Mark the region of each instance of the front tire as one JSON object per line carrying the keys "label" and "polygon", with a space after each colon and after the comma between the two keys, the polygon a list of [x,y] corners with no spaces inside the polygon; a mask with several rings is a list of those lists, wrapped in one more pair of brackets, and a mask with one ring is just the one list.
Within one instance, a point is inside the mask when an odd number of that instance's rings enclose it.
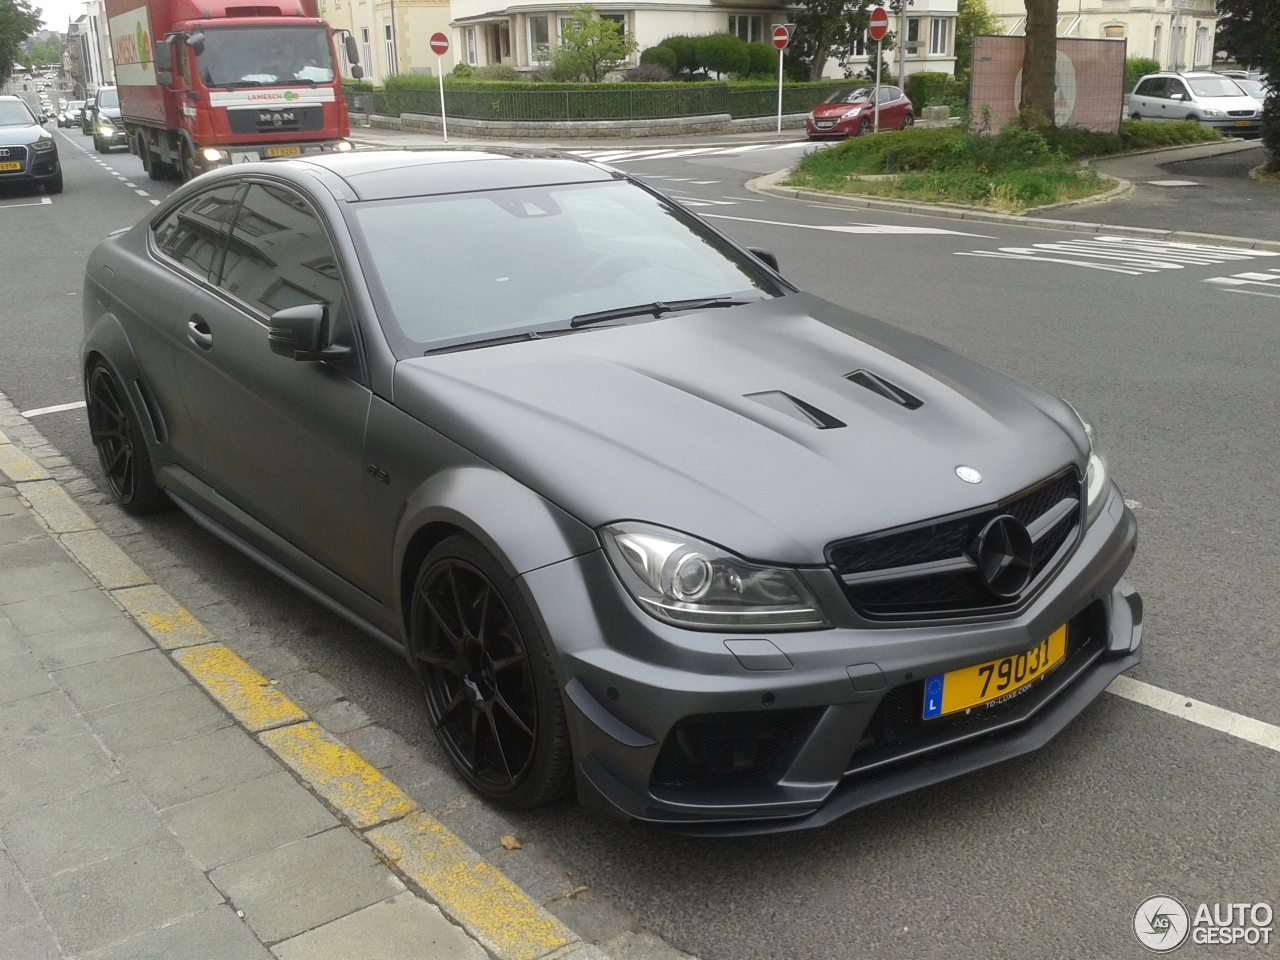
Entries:
{"label": "front tire", "polygon": [[120,381],[104,361],[98,360],[90,366],[86,376],[87,409],[91,438],[98,453],[110,492],[123,509],[134,515],[153,513],[168,506],[169,500],[156,482],[145,438]]}
{"label": "front tire", "polygon": [[47,193],[51,195],[55,194],[59,194],[63,192],[64,185],[63,180],[63,174],[60,169],[58,174],[53,178],[45,182],[44,186]]}
{"label": "front tire", "polygon": [[439,744],[459,774],[473,789],[495,804],[514,809],[530,809],[561,796],[572,783],[572,755],[565,713],[545,639],[513,580],[483,546],[469,536],[458,534],[441,541],[425,558],[414,581],[409,634],[409,651]]}
{"label": "front tire", "polygon": [[915,119],[913,113],[908,113],[904,116],[901,130],[906,130],[912,128],[915,123]]}
{"label": "front tire", "polygon": [[858,136],[862,136],[868,134],[871,130],[872,126],[872,122],[868,117],[863,117],[860,121],[858,126],[857,133]]}

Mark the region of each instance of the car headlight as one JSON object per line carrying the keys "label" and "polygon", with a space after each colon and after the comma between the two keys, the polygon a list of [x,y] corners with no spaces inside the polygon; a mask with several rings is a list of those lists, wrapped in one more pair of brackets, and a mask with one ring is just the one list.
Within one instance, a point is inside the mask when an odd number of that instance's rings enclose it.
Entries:
{"label": "car headlight", "polygon": [[1224,112],[1224,111],[1212,108],[1202,108],[1201,113],[1204,117],[1215,118],[1221,118],[1227,115]]}
{"label": "car headlight", "polygon": [[660,620],[683,627],[743,631],[829,627],[829,622],[796,570],[749,563],[723,549],[677,531],[650,524],[629,521],[609,525],[601,530],[606,553],[626,588],[646,612]]}
{"label": "car headlight", "polygon": [[100,124],[98,129],[101,136],[114,136],[115,131],[114,127],[104,124]]}
{"label": "car headlight", "polygon": [[53,140],[50,138],[42,138],[35,141],[32,145],[33,150],[39,152],[46,152],[53,149],[55,145]]}
{"label": "car headlight", "polygon": [[1068,403],[1082,425],[1089,439],[1090,450],[1085,480],[1086,496],[1086,526],[1091,525],[1101,512],[1106,500],[1110,485],[1108,464],[1097,430],[1075,407]]}

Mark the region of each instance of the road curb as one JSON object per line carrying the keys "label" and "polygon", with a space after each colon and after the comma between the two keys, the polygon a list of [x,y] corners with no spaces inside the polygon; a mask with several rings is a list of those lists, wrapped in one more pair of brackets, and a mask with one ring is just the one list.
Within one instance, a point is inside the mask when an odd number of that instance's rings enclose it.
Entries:
{"label": "road curb", "polygon": [[[362,756],[327,731],[234,652],[223,645],[165,589],[157,584],[77,505],[55,477],[27,451],[27,446],[48,447],[47,442],[0,392],[0,471],[13,482],[20,497],[64,550],[125,613],[242,728],[290,770],[303,785],[335,811],[360,838],[374,847],[389,868],[433,903],[499,960],[537,960],[554,957],[609,960],[600,949],[586,944],[564,924],[434,818],[420,811],[417,803]],[[14,435],[40,441],[25,445]]]}
{"label": "road curb", "polygon": [[802,188],[780,186],[778,182],[791,172],[788,168],[746,182],[745,188],[753,193],[780,198],[806,201],[834,207],[883,210],[897,213],[1081,233],[1118,235],[1152,239],[1165,239],[1179,242],[1224,244],[1280,252],[1280,241],[1276,241],[1184,231],[1055,219],[998,213],[919,202],[894,201],[855,197]]}

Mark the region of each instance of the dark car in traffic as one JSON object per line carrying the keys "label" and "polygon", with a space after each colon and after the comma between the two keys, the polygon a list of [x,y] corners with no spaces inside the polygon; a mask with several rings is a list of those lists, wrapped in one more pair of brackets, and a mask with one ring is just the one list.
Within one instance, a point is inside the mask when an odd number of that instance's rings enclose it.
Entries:
{"label": "dark car in traffic", "polygon": [[24,101],[18,96],[0,96],[0,186],[15,185],[42,186],[50,195],[63,191],[63,178],[56,143]]}
{"label": "dark car in traffic", "polygon": [[81,125],[86,101],[80,100],[71,100],[59,113],[57,119],[57,126],[69,128]]}
{"label": "dark car in traffic", "polygon": [[197,523],[407,659],[440,744],[461,777],[491,802],[523,809],[574,791],[588,808],[689,833],[744,834],[809,828],[878,801],[1040,748],[1140,657],[1142,602],[1122,576],[1135,550],[1136,521],[1111,479],[1095,428],[1068,403],[900,329],[801,292],[778,273],[772,253],[745,248],[638,180],[594,162],[517,150],[361,151],[236,166],[205,174],[171,194],[146,220],[103,241],[89,257],[84,286],[83,368],[90,432],[113,496],[134,514],[175,503]]}
{"label": "dark car in traffic", "polygon": [[92,136],[95,149],[100,153],[109,153],[114,147],[129,146],[128,134],[122,119],[118,90],[114,87],[104,87],[99,90],[92,101],[93,108],[89,132]]}
{"label": "dark car in traffic", "polygon": [[915,124],[914,109],[910,100],[901,89],[893,86],[880,86],[878,98],[875,86],[861,85],[838,90],[813,109],[806,120],[806,133],[810,139],[859,136],[877,129],[877,98],[879,103],[878,129],[882,131],[908,129]]}

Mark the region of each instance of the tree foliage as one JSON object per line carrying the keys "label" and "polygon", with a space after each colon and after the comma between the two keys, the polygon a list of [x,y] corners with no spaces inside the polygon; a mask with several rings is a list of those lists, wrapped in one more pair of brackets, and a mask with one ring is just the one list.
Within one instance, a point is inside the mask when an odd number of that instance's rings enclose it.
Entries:
{"label": "tree foliage", "polygon": [[61,44],[56,40],[50,39],[33,44],[29,50],[19,59],[32,69],[51,64],[61,64],[62,50]]}
{"label": "tree foliage", "polygon": [[31,6],[30,0],[0,0],[0,80],[7,80],[11,74],[13,65],[22,59],[22,45],[26,38],[40,28],[42,22],[40,9]]}
{"label": "tree foliage", "polygon": [[676,72],[691,73],[699,68],[696,38],[687,36],[675,35],[666,38],[660,42],[659,46],[669,49],[676,55]]}
{"label": "tree foliage", "polygon": [[751,56],[746,43],[735,35],[727,33],[716,33],[698,38],[696,44],[696,54],[699,65],[709,71],[716,73],[718,79],[728,74],[746,74],[750,72],[751,64]]}
{"label": "tree foliage", "polygon": [[1218,0],[1219,17],[1217,39],[1217,47],[1245,66],[1263,71],[1270,79],[1269,94],[1264,104],[1262,137],[1269,154],[1268,169],[1280,172],[1280,5],[1274,0]]}
{"label": "tree foliage", "polygon": [[640,57],[640,64],[661,66],[670,74],[675,74],[679,69],[679,65],[675,51],[669,46],[660,45],[642,50]]}
{"label": "tree foliage", "polygon": [[1001,25],[1000,17],[990,13],[984,0],[958,0],[958,13],[955,38],[956,66],[957,76],[970,70],[972,66],[973,40],[975,36],[998,33]]}
{"label": "tree foliage", "polygon": [[[794,56],[809,62],[808,80],[820,80],[827,60],[832,57],[844,60],[854,55],[855,49],[868,25],[873,0],[808,0],[795,15],[796,30],[790,44],[796,48]],[[883,48],[887,50],[893,47],[887,36]]]}
{"label": "tree foliage", "polygon": [[621,35],[619,22],[600,18],[589,4],[574,7],[571,18],[561,24],[561,42],[553,61],[553,72],[581,77],[591,82],[600,82],[608,74],[626,66],[637,45],[633,37]]}

